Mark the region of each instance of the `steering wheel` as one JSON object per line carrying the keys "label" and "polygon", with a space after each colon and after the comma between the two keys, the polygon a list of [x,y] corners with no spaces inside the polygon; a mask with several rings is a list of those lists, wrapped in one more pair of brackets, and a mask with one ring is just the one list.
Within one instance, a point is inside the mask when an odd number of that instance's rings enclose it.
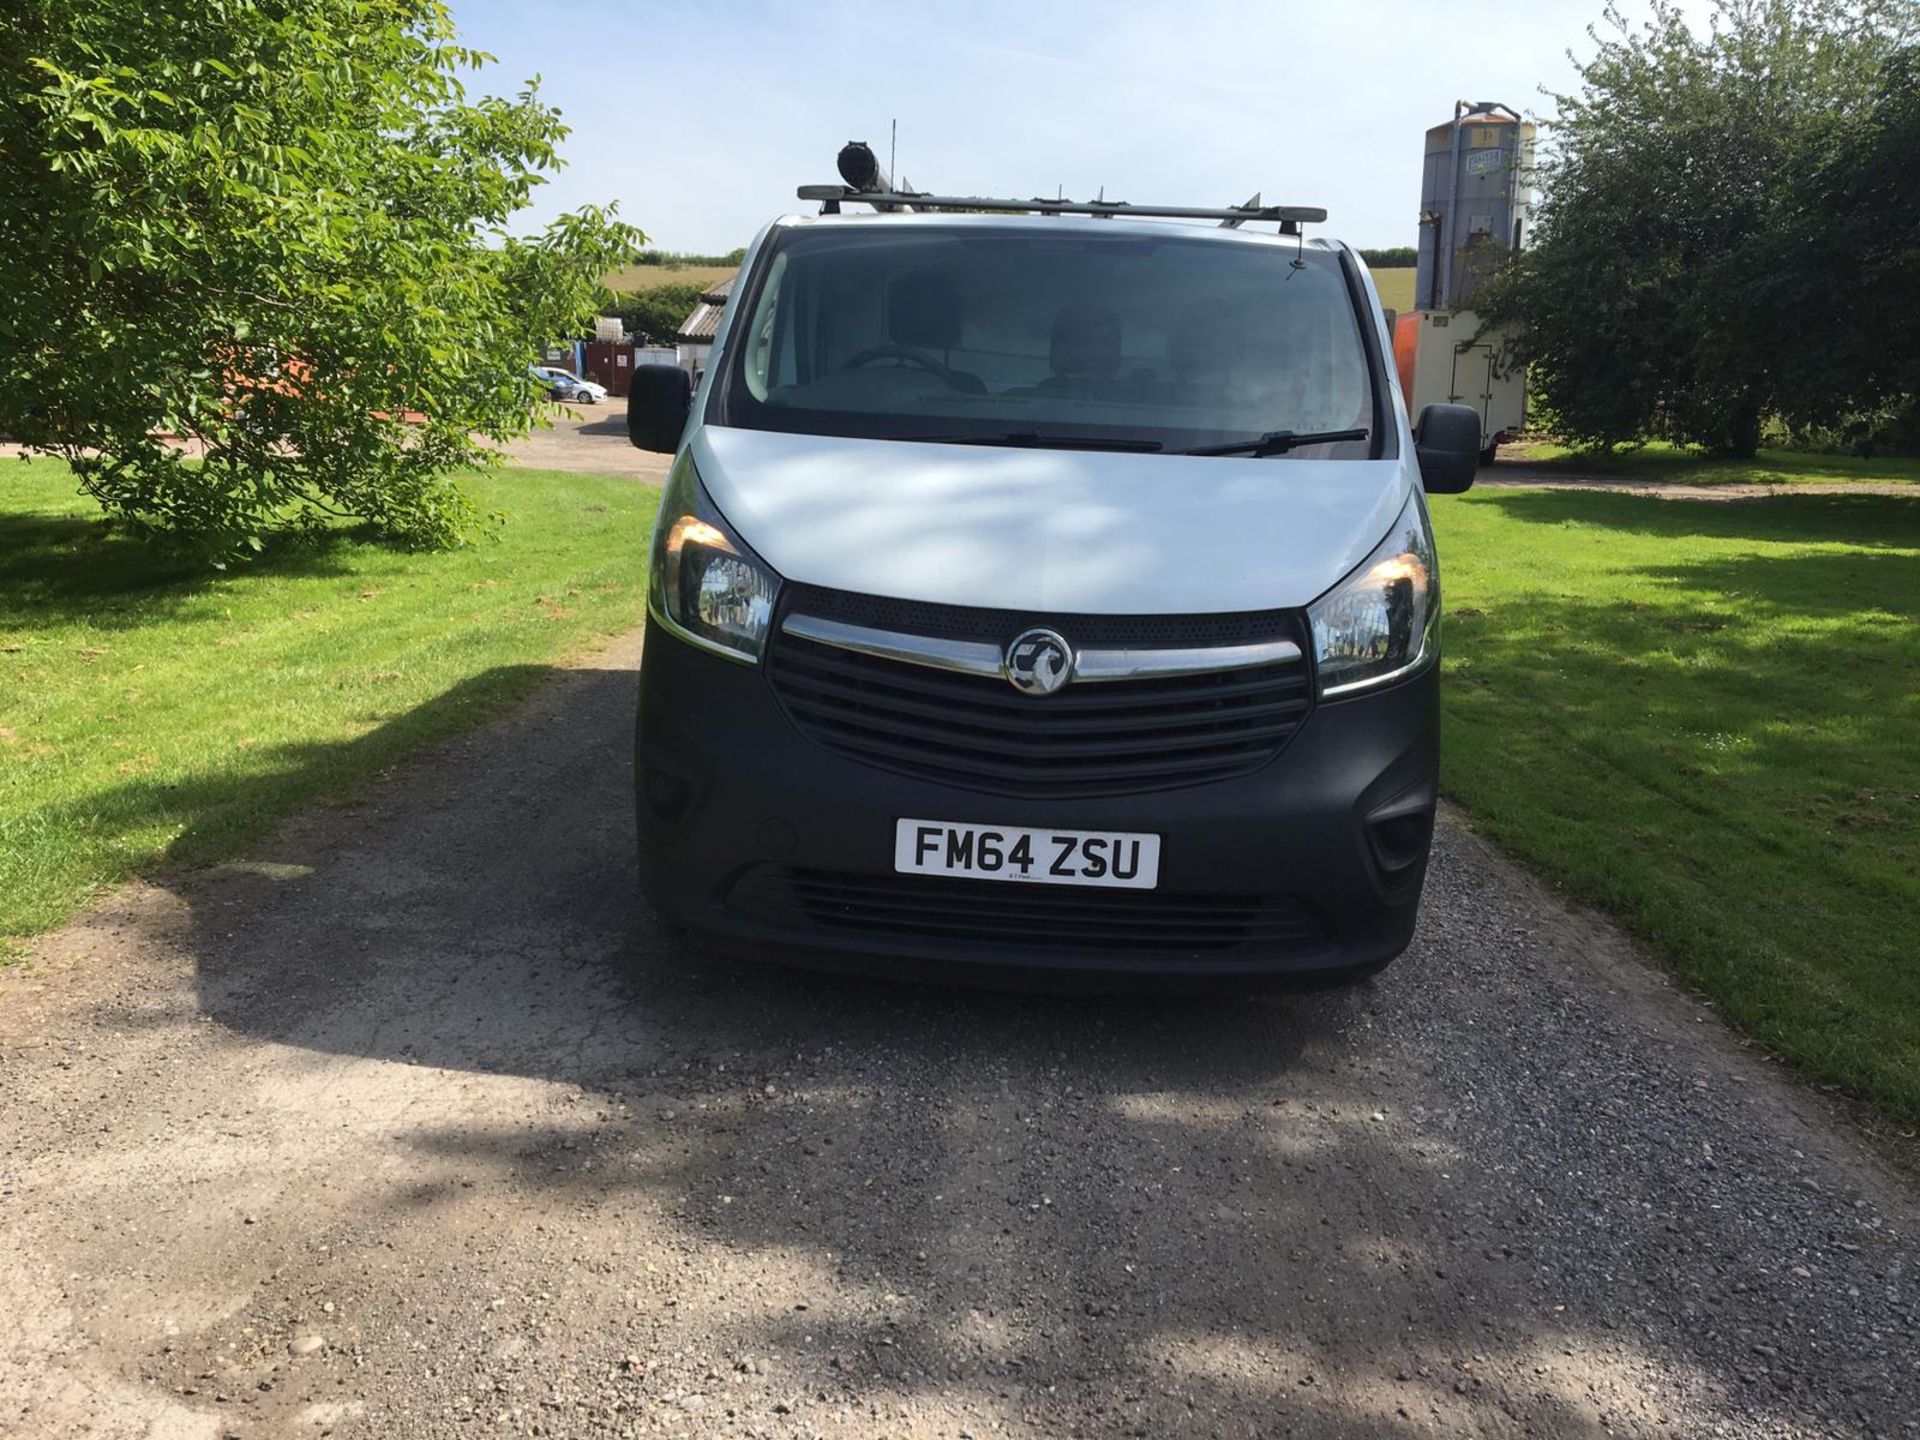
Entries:
{"label": "steering wheel", "polygon": [[882,359],[894,359],[906,362],[935,375],[951,387],[971,393],[980,387],[977,378],[962,375],[926,351],[914,347],[898,344],[882,344],[863,349],[852,356],[845,362],[843,369],[852,370]]}

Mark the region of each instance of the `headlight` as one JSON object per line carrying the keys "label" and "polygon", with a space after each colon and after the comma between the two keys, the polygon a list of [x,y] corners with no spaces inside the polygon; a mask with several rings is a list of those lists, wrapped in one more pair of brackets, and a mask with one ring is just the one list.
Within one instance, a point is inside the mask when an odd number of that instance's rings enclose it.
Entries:
{"label": "headlight", "polygon": [[1416,490],[1385,539],[1357,569],[1309,608],[1320,696],[1328,698],[1385,684],[1429,665],[1438,655],[1439,582],[1432,537],[1421,496]]}
{"label": "headlight", "polygon": [[649,589],[651,614],[665,626],[686,641],[723,656],[751,664],[760,659],[781,581],[729,528],[703,490],[689,455],[682,455],[672,472],[655,526]]}

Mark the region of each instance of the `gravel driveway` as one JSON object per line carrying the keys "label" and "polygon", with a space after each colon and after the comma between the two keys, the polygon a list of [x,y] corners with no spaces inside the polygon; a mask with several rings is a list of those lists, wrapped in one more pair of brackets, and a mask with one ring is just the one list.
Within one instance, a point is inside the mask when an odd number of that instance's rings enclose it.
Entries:
{"label": "gravel driveway", "polygon": [[[625,397],[611,397],[592,405],[569,403],[554,404],[547,413],[552,423],[502,447],[511,463],[544,469],[608,475],[626,475],[656,483],[663,483],[673,457],[640,451],[630,444],[627,429],[627,403]],[[16,443],[0,440],[0,460],[15,458],[28,451]],[[202,453],[198,443],[181,441],[175,447],[190,455]]]}
{"label": "gravel driveway", "polygon": [[610,397],[593,405],[561,404],[552,408],[552,424],[504,447],[512,463],[545,469],[600,474],[626,474],[655,483],[664,483],[673,457],[635,449],[627,432],[627,400],[623,397]]}
{"label": "gravel driveway", "polygon": [[0,1429],[22,1437],[501,1436],[1744,1436],[1920,1433],[1920,1308],[1915,1195],[1810,1097],[1732,1043],[1717,1020],[1458,828],[1443,832],[1417,945],[1382,981],[1348,995],[1166,1003],[955,993],[698,963],[634,901],[627,777],[634,641],[561,677],[524,713],[395,774],[362,803],[313,811],[221,872],[125,892],[0,979]]}

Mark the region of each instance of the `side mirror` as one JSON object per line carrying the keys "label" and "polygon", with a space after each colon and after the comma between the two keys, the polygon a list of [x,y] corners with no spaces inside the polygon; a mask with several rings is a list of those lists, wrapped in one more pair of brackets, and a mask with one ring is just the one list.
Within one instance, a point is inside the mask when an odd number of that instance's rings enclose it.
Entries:
{"label": "side mirror", "polygon": [[685,369],[676,364],[650,363],[635,367],[629,389],[627,418],[630,442],[640,449],[670,454],[676,450],[690,414],[693,389],[691,377]]}
{"label": "side mirror", "polygon": [[1469,406],[1442,403],[1429,405],[1421,412],[1414,434],[1416,455],[1424,487],[1430,493],[1461,493],[1471,488],[1478,466],[1480,450],[1481,416]]}

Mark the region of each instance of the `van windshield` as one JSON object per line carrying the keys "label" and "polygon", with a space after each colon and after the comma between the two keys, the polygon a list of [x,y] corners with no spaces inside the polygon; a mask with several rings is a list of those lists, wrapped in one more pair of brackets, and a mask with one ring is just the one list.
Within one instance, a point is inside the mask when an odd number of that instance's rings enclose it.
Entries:
{"label": "van windshield", "polygon": [[[1375,429],[1375,396],[1353,302],[1338,257],[1327,252],[1192,236],[1091,233],[1047,226],[905,225],[777,230],[761,263],[763,278],[734,322],[710,420],[726,426],[865,437],[1169,451],[1234,445],[1281,431],[1310,435]],[[1291,448],[1293,458],[1365,458],[1373,440],[1359,436]]]}

